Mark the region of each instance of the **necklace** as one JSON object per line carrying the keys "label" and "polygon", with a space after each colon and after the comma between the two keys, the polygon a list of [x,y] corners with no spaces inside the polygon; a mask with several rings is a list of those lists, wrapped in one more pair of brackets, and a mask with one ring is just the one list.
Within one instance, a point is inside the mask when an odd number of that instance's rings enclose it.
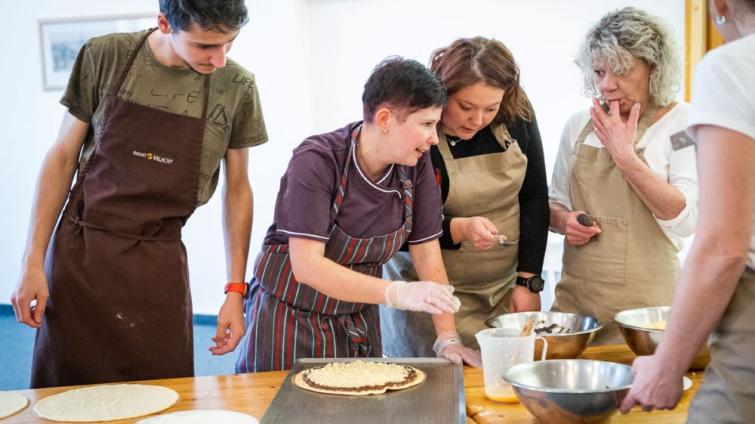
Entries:
{"label": "necklace", "polygon": [[451,135],[446,135],[446,138],[451,146],[454,147],[458,142],[463,141],[460,137],[450,136]]}

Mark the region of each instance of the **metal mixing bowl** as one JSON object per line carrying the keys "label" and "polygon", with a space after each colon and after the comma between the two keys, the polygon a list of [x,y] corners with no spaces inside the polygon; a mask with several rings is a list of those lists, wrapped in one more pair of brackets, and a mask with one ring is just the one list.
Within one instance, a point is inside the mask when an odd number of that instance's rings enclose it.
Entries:
{"label": "metal mixing bowl", "polygon": [[[596,332],[602,328],[602,324],[594,317],[570,313],[554,312],[544,312],[524,312],[503,314],[490,319],[486,323],[489,327],[498,328],[522,329],[531,318],[535,322],[544,321],[549,324],[557,324],[571,331],[567,333],[557,334],[538,333],[543,336],[548,342],[548,348],[546,354],[546,359],[564,359],[575,358],[582,353],[593,338]],[[535,359],[539,360],[541,356],[542,342],[535,342]]]}
{"label": "metal mixing bowl", "polygon": [[[613,320],[619,327],[621,333],[627,344],[636,355],[640,356],[653,354],[657,346],[663,338],[664,331],[648,328],[648,325],[659,321],[668,319],[670,309],[669,305],[659,307],[650,307],[626,310],[616,314]],[[690,368],[690,369],[701,370],[705,368],[710,361],[710,355],[706,344],[704,345],[697,354]]]}
{"label": "metal mixing bowl", "polygon": [[629,390],[633,381],[631,367],[627,365],[602,361],[573,359],[564,359],[518,364],[508,369],[502,377],[513,386],[514,392],[524,407],[544,424],[599,423],[608,422],[615,413]]}

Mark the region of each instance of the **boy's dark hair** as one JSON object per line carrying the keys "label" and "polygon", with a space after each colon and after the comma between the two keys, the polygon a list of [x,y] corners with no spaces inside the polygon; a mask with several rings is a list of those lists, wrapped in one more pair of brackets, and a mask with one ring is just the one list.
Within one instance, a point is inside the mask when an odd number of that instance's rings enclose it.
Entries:
{"label": "boy's dark hair", "polygon": [[226,33],[238,30],[248,22],[248,12],[243,0],[159,0],[160,12],[165,15],[172,29],[186,31],[190,29],[192,22],[196,24],[203,29]]}
{"label": "boy's dark hair", "polygon": [[416,61],[394,56],[386,59],[377,65],[365,84],[362,97],[363,107],[363,117],[365,122],[371,123],[378,108],[384,105],[396,109],[400,120],[418,110],[430,107],[444,107],[446,103],[446,91],[439,79],[427,68]]}

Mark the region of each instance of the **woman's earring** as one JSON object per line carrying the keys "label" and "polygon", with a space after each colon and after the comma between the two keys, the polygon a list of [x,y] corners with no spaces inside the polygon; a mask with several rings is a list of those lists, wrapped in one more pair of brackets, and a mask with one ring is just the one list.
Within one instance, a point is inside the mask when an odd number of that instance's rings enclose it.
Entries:
{"label": "woman's earring", "polygon": [[717,25],[722,25],[726,23],[726,17],[722,15],[718,15],[720,16],[716,16],[714,20]]}
{"label": "woman's earring", "polygon": [[383,134],[388,134],[388,128],[383,128],[382,131]]}

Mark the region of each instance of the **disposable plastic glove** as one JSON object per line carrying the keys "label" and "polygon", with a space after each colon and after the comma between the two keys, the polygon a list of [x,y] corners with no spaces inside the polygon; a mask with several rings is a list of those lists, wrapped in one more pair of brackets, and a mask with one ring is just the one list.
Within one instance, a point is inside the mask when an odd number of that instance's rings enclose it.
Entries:
{"label": "disposable plastic glove", "polygon": [[418,281],[414,282],[394,281],[385,289],[385,304],[389,307],[399,309],[424,312],[435,314],[456,312],[460,306],[460,300],[456,297],[452,295],[453,290],[453,286],[446,284],[441,284],[429,281]]}
{"label": "disposable plastic glove", "polygon": [[438,357],[444,358],[458,364],[465,363],[473,367],[478,368],[482,366],[480,352],[466,347],[461,342],[461,338],[457,332],[453,331],[450,331],[439,334],[433,346],[433,350]]}

